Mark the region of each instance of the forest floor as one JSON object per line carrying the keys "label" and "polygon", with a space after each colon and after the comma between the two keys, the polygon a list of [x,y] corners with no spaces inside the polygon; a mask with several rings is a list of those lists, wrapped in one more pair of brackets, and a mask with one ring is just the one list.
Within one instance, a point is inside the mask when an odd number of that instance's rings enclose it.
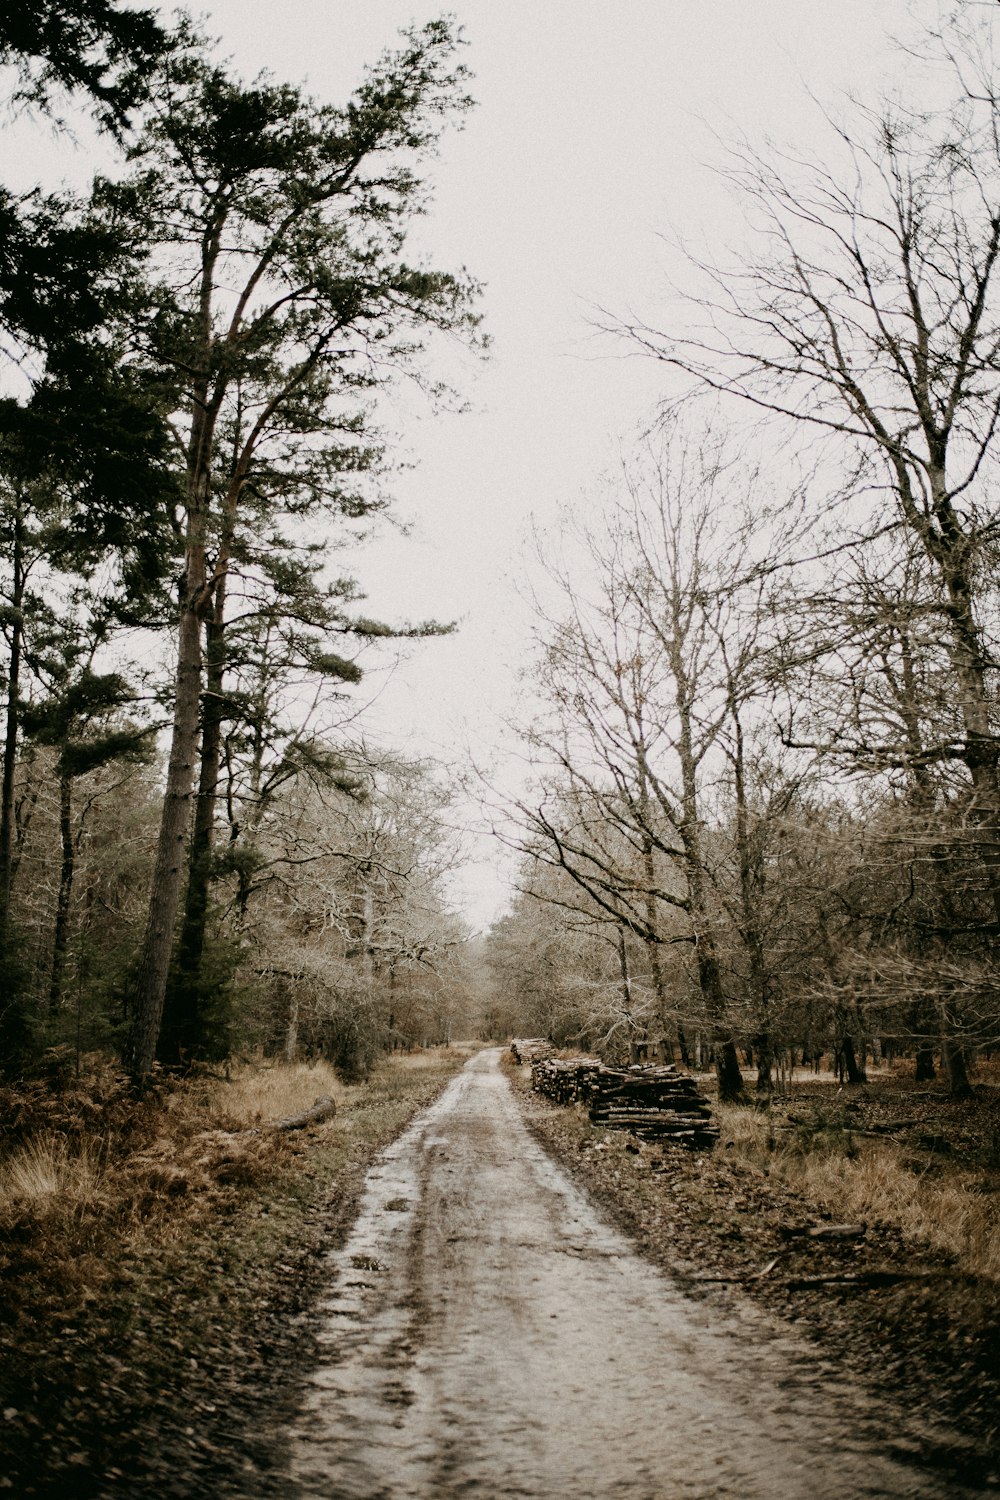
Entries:
{"label": "forest floor", "polygon": [[350,1239],[330,1261],[330,1286],[320,1305],[319,1359],[306,1382],[293,1434],[290,1495],[328,1500],[441,1500],[518,1495],[543,1500],[917,1500],[973,1500],[985,1487],[966,1480],[970,1444],[955,1427],[914,1422],[909,1411],[844,1374],[785,1325],[744,1301],[730,1318],[649,1263],[529,1131],[493,1048],[481,1052],[382,1157],[371,1174]]}
{"label": "forest floor", "polygon": [[[507,1064],[534,1134],[639,1248],[693,1296],[712,1301],[723,1325],[747,1299],[812,1340],[843,1375],[856,1376],[918,1416],[928,1432],[945,1424],[963,1432],[968,1442],[968,1480],[991,1489],[1000,1486],[1000,1281],[983,1270],[984,1249],[1000,1252],[1000,1088],[981,1084],[970,1101],[952,1101],[940,1090],[893,1076],[845,1091],[828,1081],[798,1081],[765,1112],[748,1107],[718,1111],[723,1137],[711,1152],[692,1152],[592,1126],[582,1105],[560,1106],[530,1090],[530,1070]],[[845,1163],[870,1184],[868,1208],[860,1238],[809,1236],[808,1228],[831,1228],[858,1199],[845,1181]],[[943,1214],[952,1203],[954,1222],[938,1235],[926,1218],[915,1233],[904,1212],[931,1185]],[[885,1220],[870,1210],[881,1200],[894,1209]],[[956,1222],[979,1213],[987,1218],[977,1225]]]}
{"label": "forest floor", "polygon": [[[465,1063],[470,1050],[456,1047],[399,1058],[367,1083],[344,1089],[322,1066],[165,1086],[145,1106],[135,1106],[109,1074],[4,1092],[0,1109],[7,1163],[34,1141],[40,1152],[20,1188],[0,1168],[0,1493],[77,1500],[140,1496],[269,1500],[288,1495],[289,1454],[286,1437],[316,1358],[318,1306],[329,1281],[329,1252],[347,1240],[370,1163]],[[1000,1487],[1000,1287],[983,1259],[1000,1203],[1000,1090],[981,1084],[968,1104],[954,1104],[939,1091],[888,1078],[840,1095],[832,1083],[801,1081],[769,1110],[720,1110],[723,1137],[714,1152],[693,1154],[593,1128],[580,1107],[559,1108],[529,1091],[527,1070],[509,1070],[522,1107],[537,1137],[649,1258],[725,1319],[750,1302],[818,1343],[826,1361],[921,1415],[927,1430],[957,1427],[968,1438],[968,1477],[976,1487]],[[893,1202],[893,1223],[867,1208],[862,1239],[814,1239],[795,1232],[844,1220],[846,1199],[832,1165],[887,1151],[896,1152],[895,1178],[872,1179],[873,1202]],[[272,1135],[252,1128],[332,1090],[338,1099],[336,1118],[308,1132]],[[937,1245],[903,1221],[904,1209],[933,1188],[955,1222]],[[825,1167],[793,1184],[788,1175],[803,1159]],[[947,1196],[960,1177],[965,1195]]]}
{"label": "forest floor", "polygon": [[[138,1106],[110,1072],[2,1091],[0,1110],[8,1170],[0,1173],[0,1493],[65,1500],[142,1496],[264,1500],[288,1492],[284,1434],[311,1360],[315,1305],[326,1279],[325,1258],[353,1223],[366,1171],[375,1157],[463,1066],[472,1048],[454,1047],[400,1055],[381,1067],[368,1083],[343,1088],[324,1065],[162,1085],[150,1100]],[[253,1124],[294,1112],[332,1091],[339,1107],[333,1121],[294,1134],[254,1132]]]}

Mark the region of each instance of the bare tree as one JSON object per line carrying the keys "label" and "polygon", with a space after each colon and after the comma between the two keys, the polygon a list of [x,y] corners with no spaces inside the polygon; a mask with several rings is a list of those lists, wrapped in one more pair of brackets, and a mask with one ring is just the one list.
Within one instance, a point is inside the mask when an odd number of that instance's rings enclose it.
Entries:
{"label": "bare tree", "polygon": [[529,734],[540,761],[556,768],[555,795],[519,809],[536,856],[562,868],[606,917],[647,944],[653,988],[665,994],[659,951],[665,943],[690,943],[724,1097],[734,1097],[743,1087],[733,1035],[746,1029],[745,1008],[728,987],[720,950],[720,925],[728,919],[716,877],[720,860],[720,827],[708,827],[715,792],[728,767],[735,772],[740,804],[735,823],[745,884],[737,930],[751,962],[757,1017],[753,1030],[763,1053],[768,985],[759,910],[753,903],[750,810],[744,737],[751,702],[767,685],[763,600],[761,544],[746,513],[749,479],[723,457],[711,434],[694,439],[676,427],[636,463],[625,466],[608,527],[580,536],[582,557],[572,569],[547,562],[564,608],[561,619],[542,619],[545,644],[539,673],[550,707]]}
{"label": "bare tree", "polygon": [[852,471],[851,505],[839,515],[843,541],[896,533],[910,537],[933,585],[957,730],[936,752],[962,768],[970,786],[969,812],[996,919],[1000,921],[1000,763],[995,707],[995,648],[990,616],[989,574],[998,521],[991,485],[1000,402],[1000,144],[995,82],[982,72],[971,38],[951,34],[950,53],[957,83],[949,106],[922,110],[895,101],[876,111],[857,106],[851,125],[832,126],[839,166],[745,148],[736,152],[729,176],[749,207],[761,252],[732,266],[702,265],[708,289],[692,303],[702,314],[686,332],[664,331],[635,321],[623,326],[631,341],[704,387],[830,439],[830,454]]}

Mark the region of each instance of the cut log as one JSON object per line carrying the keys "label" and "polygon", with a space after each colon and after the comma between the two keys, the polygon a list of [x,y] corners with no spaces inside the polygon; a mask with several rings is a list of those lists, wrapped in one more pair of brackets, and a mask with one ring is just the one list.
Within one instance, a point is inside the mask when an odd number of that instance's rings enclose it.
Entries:
{"label": "cut log", "polygon": [[818,1225],[797,1227],[791,1226],[781,1226],[780,1233],[784,1239],[807,1238],[817,1240],[851,1241],[863,1239],[867,1233],[867,1223],[854,1224]]}
{"label": "cut log", "polygon": [[295,1131],[320,1123],[334,1116],[337,1108],[335,1100],[329,1096],[320,1096],[309,1109],[297,1115],[269,1122],[261,1128],[266,1131]]}
{"label": "cut log", "polygon": [[510,1050],[516,1062],[520,1065],[533,1063],[540,1059],[548,1056],[553,1050],[551,1043],[542,1038],[514,1038],[510,1045]]}
{"label": "cut log", "polygon": [[[681,1073],[672,1065],[639,1064],[626,1068],[610,1068],[591,1057],[558,1058],[537,1056],[532,1062],[532,1087],[562,1105],[580,1101],[589,1107],[591,1123],[609,1129],[622,1129],[644,1138],[666,1140],[695,1147],[713,1147],[720,1133],[711,1121],[711,1110],[692,1078]],[[511,1045],[521,1050],[533,1044],[519,1039]]]}
{"label": "cut log", "polygon": [[867,1233],[867,1223],[845,1224],[825,1226],[814,1226],[807,1231],[808,1237],[813,1239],[847,1241],[863,1239]]}

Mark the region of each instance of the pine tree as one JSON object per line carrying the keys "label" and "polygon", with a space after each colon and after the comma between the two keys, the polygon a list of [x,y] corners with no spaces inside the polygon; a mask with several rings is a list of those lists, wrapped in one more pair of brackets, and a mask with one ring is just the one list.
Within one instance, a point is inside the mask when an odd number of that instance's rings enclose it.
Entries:
{"label": "pine tree", "polygon": [[[292,450],[304,455],[344,448],[344,410],[359,390],[377,388],[397,369],[409,367],[430,329],[474,330],[467,279],[412,266],[403,259],[407,231],[424,192],[415,167],[433,145],[444,118],[468,105],[451,24],[441,20],[408,35],[403,49],[374,66],[345,110],[315,105],[295,89],[264,80],[247,87],[188,57],[167,72],[156,117],[133,153],[135,169],[126,183],[101,185],[96,199],[111,222],[149,225],[158,243],[165,274],[158,299],[162,312],[143,328],[152,366],[175,384],[176,422],[183,430],[184,491],[179,522],[184,548],[171,752],[147,930],[135,990],[127,1063],[137,1081],[148,1073],[155,1053],[183,879],[193,786],[198,760],[206,630],[217,617],[233,563],[240,522],[257,466],[292,434]],[[235,448],[223,442],[226,432],[239,434]]]}

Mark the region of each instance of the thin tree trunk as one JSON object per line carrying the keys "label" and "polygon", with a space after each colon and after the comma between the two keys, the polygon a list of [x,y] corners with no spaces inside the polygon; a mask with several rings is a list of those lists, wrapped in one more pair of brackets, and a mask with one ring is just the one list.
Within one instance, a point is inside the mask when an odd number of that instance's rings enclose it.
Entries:
{"label": "thin tree trunk", "polygon": [[200,1000],[201,968],[205,945],[215,828],[215,811],[222,756],[223,701],[222,696],[225,661],[224,589],[221,580],[217,587],[214,615],[206,626],[205,685],[201,711],[200,769],[188,858],[188,875],[183,917],[176,958],[168,988],[159,1051],[165,1061],[177,1063],[197,1055],[204,1040]]}
{"label": "thin tree trunk", "polygon": [[658,1021],[665,1045],[673,1057],[673,1047],[669,1040],[666,995],[659,946],[656,939],[658,935],[656,891],[656,872],[653,840],[649,830],[650,803],[644,756],[638,756],[642,852],[646,887],[645,900],[647,926],[650,936],[645,939]]}
{"label": "thin tree trunk", "polygon": [[1000,923],[1000,776],[992,700],[988,680],[989,660],[975,612],[975,586],[969,570],[973,551],[951,504],[943,458],[929,468],[931,495],[937,531],[922,520],[917,529],[927,553],[940,569],[947,595],[947,613],[951,629],[949,652],[957,679],[960,710],[965,738],[962,758],[968,770],[973,790],[971,813],[977,832],[978,855],[987,877],[996,920]]}
{"label": "thin tree trunk", "polygon": [[297,1060],[298,1051],[299,1017],[299,1002],[295,988],[288,988],[288,1008],[285,1041],[285,1059],[287,1063],[292,1064]]}
{"label": "thin tree trunk", "polygon": [[696,924],[696,957],[700,989],[708,1015],[720,1100],[733,1101],[742,1095],[744,1083],[727,1013],[728,1009],[714,935],[707,913],[706,878],[696,831],[689,826],[681,832],[686,852],[692,916]]}
{"label": "thin tree trunk", "polygon": [[729,707],[734,729],[734,759],[735,821],[740,900],[740,932],[749,960],[751,994],[757,1012],[753,1043],[757,1066],[756,1088],[759,1093],[769,1093],[772,1087],[773,1046],[770,1030],[770,978],[767,971],[763,938],[758,913],[763,892],[760,871],[755,866],[750,838],[750,818],[746,790],[743,730],[733,684],[729,684]]}
{"label": "thin tree trunk", "polygon": [[2,787],[0,791],[0,941],[6,935],[11,890],[14,816],[14,795],[19,719],[20,672],[23,646],[23,609],[25,582],[24,557],[24,523],[22,506],[18,499],[15,515],[13,539],[13,584],[11,600],[11,637],[3,760]]}
{"label": "thin tree trunk", "polygon": [[70,906],[74,876],[75,854],[72,827],[72,781],[63,773],[59,778],[61,863],[56,911],[49,995],[49,1009],[52,1016],[57,1013],[61,998],[63,977],[68,947]]}
{"label": "thin tree trunk", "polygon": [[678,642],[685,637],[679,621],[675,618],[671,649],[671,664],[680,729],[678,752],[681,770],[683,819],[678,831],[684,856],[695,936],[699,983],[709,1019],[720,1101],[732,1101],[743,1093],[743,1080],[731,1028],[709,909],[706,868],[701,850],[697,764],[694,748],[692,717],[693,695]]}
{"label": "thin tree trunk", "polygon": [[636,1027],[633,1017],[632,1002],[632,985],[624,925],[619,924],[617,930],[617,950],[619,963],[620,989],[625,1017],[628,1028],[630,1060],[634,1060],[632,1053],[632,1045],[637,1036],[639,1028]]}

